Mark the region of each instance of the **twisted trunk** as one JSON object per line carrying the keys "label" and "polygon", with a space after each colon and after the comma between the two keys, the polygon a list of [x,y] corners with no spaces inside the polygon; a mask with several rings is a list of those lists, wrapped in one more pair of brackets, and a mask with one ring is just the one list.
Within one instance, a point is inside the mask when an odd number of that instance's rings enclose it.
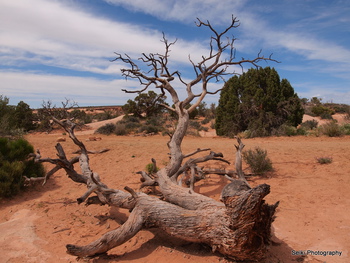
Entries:
{"label": "twisted trunk", "polygon": [[[170,235],[191,242],[204,243],[212,247],[212,249],[232,258],[240,260],[260,260],[265,254],[270,238],[270,231],[274,213],[278,204],[271,206],[264,203],[263,199],[269,192],[269,186],[264,184],[247,191],[243,191],[225,199],[224,204],[196,194],[189,199],[182,187],[168,188],[167,180],[161,181],[161,189],[172,192],[171,204],[154,197],[142,194],[132,198],[134,202],[134,207],[127,221],[117,229],[107,233],[97,240],[85,246],[67,245],[67,253],[81,257],[92,256],[106,252],[112,248],[125,242],[143,228],[159,228]],[[163,182],[166,186],[162,187]]]}

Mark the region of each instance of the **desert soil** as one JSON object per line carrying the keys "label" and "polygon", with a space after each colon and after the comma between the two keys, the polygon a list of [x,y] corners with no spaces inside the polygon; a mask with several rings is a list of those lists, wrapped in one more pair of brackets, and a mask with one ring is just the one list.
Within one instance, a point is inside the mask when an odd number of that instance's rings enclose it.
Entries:
{"label": "desert soil", "polygon": [[[280,201],[274,226],[274,243],[271,247],[265,262],[349,262],[350,240],[350,135],[338,138],[320,137],[297,137],[280,137],[245,139],[245,150],[252,149],[258,146],[266,150],[275,170],[267,176],[249,178],[252,186],[267,182],[271,187],[271,193],[266,197],[266,201],[271,204]],[[0,204],[0,262],[76,262],[76,258],[65,253],[65,244],[86,244],[98,238],[104,233],[117,227],[127,219],[128,211],[121,209],[104,206],[87,206],[77,204],[75,200],[85,192],[85,187],[68,179],[64,171],[58,171],[44,186],[38,185],[9,200],[3,199]],[[159,135],[149,137],[103,136],[101,141],[86,141],[90,135],[83,132],[78,135],[90,151],[110,148],[109,152],[90,156],[91,167],[110,188],[122,189],[125,185],[137,190],[140,184],[139,177],[136,172],[144,169],[153,156],[161,167],[167,163],[167,138]],[[200,262],[232,262],[217,254],[213,254],[207,247],[196,244],[187,244],[174,239],[157,230],[142,230],[133,238],[124,244],[109,251],[108,255],[89,260],[89,262],[164,262],[171,263]],[[215,151],[220,152],[233,164],[235,139],[212,137],[186,137],[183,144],[184,153],[200,148],[210,148]],[[34,134],[26,136],[36,149],[40,149],[43,157],[55,157],[55,145],[58,137],[63,137],[59,134]],[[223,187],[228,180],[217,175],[211,175],[196,186],[194,190],[218,200]],[[312,256],[305,257],[292,255],[292,250],[335,251],[342,252],[341,256]],[[67,142],[62,142],[69,159],[77,148],[67,137]],[[332,157],[333,163],[321,165],[317,162],[317,157]],[[222,164],[212,161],[208,167],[222,167]],[[231,164],[227,169],[235,169]],[[53,166],[46,164],[47,169]]]}

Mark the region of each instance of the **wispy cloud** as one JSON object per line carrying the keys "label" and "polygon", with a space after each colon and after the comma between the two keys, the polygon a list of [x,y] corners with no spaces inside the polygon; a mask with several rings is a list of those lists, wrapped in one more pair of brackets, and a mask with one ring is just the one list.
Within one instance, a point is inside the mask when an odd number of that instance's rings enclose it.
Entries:
{"label": "wispy cloud", "polygon": [[[142,26],[110,20],[77,10],[77,6],[73,7],[57,1],[34,0],[17,0],[15,1],[6,1],[1,4],[0,15],[3,22],[0,26],[1,32],[0,52],[6,50],[7,61],[18,63],[42,63],[46,65],[104,74],[114,74],[117,67],[111,66],[106,57],[113,58],[113,52],[127,53],[136,57],[142,52],[155,53],[165,48],[160,41],[162,33]],[[188,61],[188,54],[199,57],[202,51],[206,51],[200,43],[191,43],[180,38],[172,53],[174,60],[182,63]],[[30,8],[34,5],[38,8]]]}
{"label": "wispy cloud", "polygon": [[[134,11],[150,14],[164,20],[173,20],[188,23],[193,23],[194,18],[199,16],[225,26],[232,13],[242,19],[240,33],[244,40],[237,41],[237,46],[239,51],[246,52],[258,51],[262,45],[267,46],[271,49],[276,48],[281,48],[300,55],[309,60],[314,60],[325,61],[329,63],[343,63],[350,67],[350,49],[338,44],[332,39],[326,40],[311,32],[319,30],[323,27],[339,26],[349,20],[347,11],[342,7],[335,5],[330,8],[321,5],[315,10],[309,10],[310,14],[307,19],[298,19],[298,13],[306,11],[299,9],[305,7],[303,2],[294,3],[289,6],[295,10],[285,9],[286,0],[280,8],[278,12],[283,12],[293,18],[291,13],[296,12],[294,17],[296,20],[284,28],[279,25],[275,26],[260,14],[274,9],[268,4],[264,5],[264,10],[249,7],[255,4],[250,1],[221,1],[219,5],[216,1],[208,0],[196,0],[192,1],[180,0],[163,1],[159,0],[145,1],[141,0],[135,1],[111,0],[104,0],[110,4],[119,5]],[[344,28],[349,31],[349,26]]]}
{"label": "wispy cloud", "polygon": [[11,84],[3,87],[1,91],[2,93],[11,99],[11,103],[15,104],[24,98],[26,103],[30,103],[33,105],[41,105],[42,101],[51,100],[58,104],[66,98],[72,99],[79,103],[79,105],[86,105],[91,104],[92,100],[94,105],[124,105],[127,100],[134,97],[134,95],[127,94],[121,91],[122,88],[132,90],[139,86],[138,82],[130,80],[126,81],[124,79],[118,80],[102,80],[89,77],[79,77],[52,75],[44,74],[0,71],[0,78],[2,82]]}
{"label": "wispy cloud", "polygon": [[147,1],[141,0],[128,1],[122,0],[103,0],[108,3],[121,6],[130,10],[145,13],[156,17],[163,20],[178,21],[186,23],[192,23],[198,16],[198,18],[211,20],[213,24],[226,24],[228,18],[243,6],[246,0],[222,0],[218,2],[214,0],[169,0],[165,1],[161,0],[151,0]]}
{"label": "wispy cloud", "polygon": [[[208,54],[208,38],[203,39],[203,35],[187,34],[176,28],[193,30],[193,23],[196,17],[210,20],[218,30],[223,29],[230,20],[232,14],[241,21],[241,26],[232,32],[238,39],[236,43],[237,57],[254,58],[261,48],[264,54],[274,53],[274,58],[284,63],[269,65],[281,69],[292,77],[292,84],[302,82],[298,75],[307,72],[309,78],[316,78],[323,74],[334,80],[341,80],[338,85],[348,89],[350,61],[350,49],[348,42],[350,4],[345,1],[336,0],[336,5],[326,1],[281,0],[277,3],[272,3],[249,0],[223,0],[219,2],[212,0],[151,0],[147,1],[141,0],[130,1],[120,0],[89,1],[67,0],[18,0],[14,1],[0,0],[0,45],[1,77],[4,87],[0,92],[7,96],[19,94],[20,86],[28,85],[23,93],[29,98],[34,94],[47,94],[48,90],[59,97],[62,89],[76,99],[86,85],[87,95],[94,90],[92,84],[102,90],[109,89],[113,86],[127,87],[131,82],[120,82],[120,68],[127,66],[119,62],[109,62],[115,57],[113,52],[126,53],[137,59],[141,53],[163,52],[162,33],[159,25],[162,19],[171,31],[170,35],[165,31],[170,40],[178,39],[176,44],[171,49],[170,69],[182,71],[184,78],[190,78],[193,72],[188,60],[188,54],[195,61],[200,60],[201,56]],[[96,5],[102,4],[104,9],[110,3],[110,8],[123,10],[127,15],[121,20],[116,16],[95,10]],[[294,84],[301,90],[308,92],[307,86]],[[125,98],[125,94],[119,92],[116,97]],[[90,77],[69,77],[69,75],[84,76]],[[31,93],[25,91],[32,89]]]}
{"label": "wispy cloud", "polygon": [[301,91],[302,92],[298,92],[299,97],[311,99],[312,97],[316,97],[320,98],[325,102],[335,102],[340,103],[349,104],[350,98],[350,90],[346,89],[346,90],[343,89],[345,88],[341,85],[336,84],[331,87],[327,84],[320,84],[314,85],[316,84],[311,81],[307,81],[303,82],[295,82],[294,84],[294,88],[295,88]]}

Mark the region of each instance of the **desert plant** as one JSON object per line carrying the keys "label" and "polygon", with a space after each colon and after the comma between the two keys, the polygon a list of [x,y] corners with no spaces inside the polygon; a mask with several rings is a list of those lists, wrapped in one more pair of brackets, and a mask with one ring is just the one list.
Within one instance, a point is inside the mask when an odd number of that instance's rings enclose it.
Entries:
{"label": "desert plant", "polygon": [[321,164],[327,164],[332,163],[333,159],[330,157],[320,157],[316,158],[317,162]]}
{"label": "desert plant", "polygon": [[103,134],[105,135],[109,135],[115,133],[116,127],[116,125],[112,123],[107,123],[109,124],[106,124],[98,128],[95,133]]}
{"label": "desert plant", "polygon": [[126,115],[124,116],[122,121],[128,122],[132,122],[139,123],[140,121],[141,120],[137,117],[132,115]]}
{"label": "desert plant", "polygon": [[324,117],[334,114],[335,112],[331,109],[320,104],[315,106],[311,108],[312,113],[313,113],[317,116],[326,116]]}
{"label": "desert plant", "polygon": [[308,135],[308,133],[307,129],[303,127],[299,127],[298,129],[297,127],[297,135]]}
{"label": "desert plant", "polygon": [[191,120],[189,124],[190,126],[191,127],[197,130],[200,130],[201,126],[202,125],[198,122],[194,120]]}
{"label": "desert plant", "polygon": [[202,124],[204,125],[209,123],[211,120],[212,119],[206,118],[202,120],[201,123]]}
{"label": "desert plant", "polygon": [[327,112],[323,113],[320,115],[321,119],[332,120],[333,118],[331,113]]}
{"label": "desert plant", "polygon": [[129,132],[128,128],[126,126],[128,125],[121,123],[117,123],[115,126],[115,128],[114,133],[119,136],[127,135]]}
{"label": "desert plant", "polygon": [[343,135],[342,131],[340,127],[336,122],[332,121],[332,122],[327,123],[321,126],[322,132],[323,134],[328,136],[331,137],[338,137]]}
{"label": "desert plant", "polygon": [[111,111],[107,110],[106,109],[103,113],[99,113],[94,116],[94,119],[98,119],[96,120],[101,121],[115,118],[116,117],[118,116]]}
{"label": "desert plant", "polygon": [[219,136],[230,136],[247,130],[251,130],[250,137],[260,137],[269,136],[283,124],[291,125],[295,127],[301,123],[304,112],[301,101],[288,80],[284,79],[280,80],[279,73],[273,68],[268,67],[262,68],[250,69],[239,76],[235,75],[226,82],[220,93],[219,105],[216,109],[216,123],[215,128]]}
{"label": "desert plant", "polygon": [[154,170],[154,164],[152,163],[150,163],[146,165],[145,169],[148,174],[151,174],[156,172],[160,170],[159,169],[157,166]]}
{"label": "desert plant", "polygon": [[160,130],[160,128],[156,126],[150,125],[144,125],[139,128],[139,132],[143,132],[148,134],[153,133],[158,133]]}
{"label": "desert plant", "polygon": [[301,127],[303,127],[310,130],[317,128],[318,124],[318,121],[314,120],[308,120],[304,122],[301,125]]}
{"label": "desert plant", "polygon": [[346,124],[344,124],[340,127],[343,134],[346,135],[350,135],[350,124],[348,123]]}
{"label": "desert plant", "polygon": [[273,135],[282,136],[296,136],[297,134],[297,128],[293,126],[285,124],[283,124],[275,131],[277,132],[272,133]]}
{"label": "desert plant", "polygon": [[33,146],[29,144],[29,142],[22,138],[14,140],[10,140],[6,138],[1,137],[0,140],[0,197],[10,197],[18,193],[23,187],[24,180],[24,176],[28,177],[32,177],[43,176],[45,172],[42,163],[35,163],[32,159],[28,159],[28,155],[34,152]]}
{"label": "desert plant", "polygon": [[261,147],[256,147],[255,150],[250,150],[243,152],[243,157],[244,161],[248,164],[253,174],[261,175],[269,171],[272,171],[273,169],[271,160],[267,157],[267,151],[260,148]]}

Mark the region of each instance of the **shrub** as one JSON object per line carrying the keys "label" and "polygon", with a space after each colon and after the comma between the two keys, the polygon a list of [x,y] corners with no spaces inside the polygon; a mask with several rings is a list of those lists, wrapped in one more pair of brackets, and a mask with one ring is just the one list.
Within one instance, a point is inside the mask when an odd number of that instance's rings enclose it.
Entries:
{"label": "shrub", "polygon": [[334,111],[331,109],[322,105],[317,105],[313,107],[312,107],[311,111],[317,116],[321,116],[323,115],[325,116],[334,114]]}
{"label": "shrub", "polygon": [[317,162],[321,164],[327,164],[332,163],[333,159],[330,157],[318,157],[320,158],[316,158]]}
{"label": "shrub", "polygon": [[191,120],[189,124],[189,126],[197,130],[200,130],[201,126],[201,124],[199,122]]}
{"label": "shrub", "polygon": [[304,127],[301,127],[297,128],[297,135],[308,135],[308,133],[307,129],[304,128]]}
{"label": "shrub", "polygon": [[202,124],[204,125],[209,123],[211,120],[212,119],[206,118],[202,120],[201,123]]}
{"label": "shrub", "polygon": [[[146,165],[146,170],[148,174],[150,174],[154,173],[154,164],[152,163],[150,163]],[[159,171],[159,169],[157,166],[155,170],[158,171]]]}
{"label": "shrub", "polygon": [[310,120],[303,122],[301,125],[301,127],[305,128],[309,130],[311,130],[317,128],[318,124],[318,121],[314,120]]}
{"label": "shrub", "polygon": [[125,123],[130,122],[139,123],[140,121],[140,119],[139,118],[132,115],[125,115],[121,121],[119,122],[121,123]]}
{"label": "shrub", "polygon": [[332,120],[333,118],[331,114],[327,112],[324,112],[326,113],[322,113],[320,116],[322,120],[323,119]]}
{"label": "shrub", "polygon": [[45,171],[43,165],[39,163],[35,163],[32,159],[28,159],[28,155],[34,152],[33,146],[29,144],[29,142],[22,138],[15,140],[10,140],[6,138],[1,137],[0,140],[0,197],[10,197],[16,194],[23,188],[24,176],[31,177],[44,176]]}
{"label": "shrub", "polygon": [[105,135],[109,135],[115,133],[116,127],[116,125],[112,123],[107,123],[109,124],[105,124],[105,125],[98,128],[95,133],[103,134]]}
{"label": "shrub", "polygon": [[148,118],[146,121],[146,125],[158,126],[162,126],[163,122],[164,124],[164,119],[160,116],[155,116]]}
{"label": "shrub", "polygon": [[297,134],[297,129],[296,127],[285,124],[284,124],[280,126],[275,133],[277,133],[274,135],[281,136],[296,136]]}
{"label": "shrub", "polygon": [[126,125],[127,124],[118,123],[115,125],[115,129],[114,133],[119,136],[127,135],[129,133],[127,128]]}
{"label": "shrub", "polygon": [[125,126],[126,129],[130,131],[133,130],[134,130],[140,127],[141,125],[140,123],[134,122],[123,122],[125,123],[120,123],[120,124]]}
{"label": "shrub", "polygon": [[98,119],[96,120],[101,121],[115,118],[116,117],[118,116],[111,111],[107,111],[109,110],[102,112],[104,113],[99,113],[94,116],[94,119]]}
{"label": "shrub", "polygon": [[345,124],[340,127],[340,128],[343,134],[346,135],[350,135],[350,124]]}
{"label": "shrub", "polygon": [[336,122],[332,121],[333,122],[330,122],[321,126],[323,134],[328,136],[331,137],[338,137],[343,135],[340,127]]}
{"label": "shrub", "polygon": [[255,150],[250,150],[243,152],[243,157],[244,161],[248,164],[251,170],[254,174],[256,174],[260,175],[273,170],[272,164],[271,160],[267,157],[267,151],[260,148],[261,147],[256,147]]}
{"label": "shrub", "polygon": [[141,126],[139,129],[139,132],[152,133],[157,133],[161,130],[157,127],[152,125],[143,125],[145,126]]}

